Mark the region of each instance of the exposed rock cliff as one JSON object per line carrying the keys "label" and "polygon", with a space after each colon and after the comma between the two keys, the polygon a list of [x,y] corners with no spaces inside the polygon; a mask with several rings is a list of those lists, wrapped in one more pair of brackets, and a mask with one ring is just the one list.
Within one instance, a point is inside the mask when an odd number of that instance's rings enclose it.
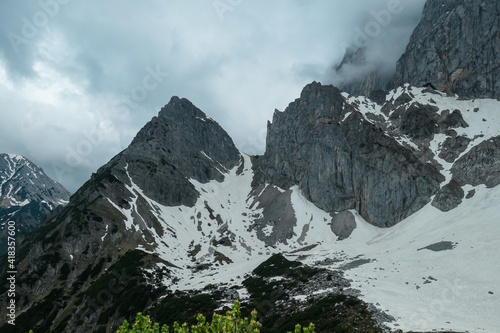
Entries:
{"label": "exposed rock cliff", "polygon": [[405,52],[398,61],[395,79],[395,86],[404,83],[409,83],[416,86],[422,86],[429,83],[439,90],[449,93],[454,93],[465,98],[500,98],[500,68],[498,60],[500,56],[500,3],[496,1],[456,0],[430,0],[425,4],[422,20],[414,31]]}
{"label": "exposed rock cliff", "polygon": [[[297,184],[308,199],[327,212],[337,212],[355,208],[368,221],[379,226],[391,226],[423,207],[439,188],[439,184],[443,179],[436,167],[420,160],[413,151],[400,145],[395,139],[388,136],[380,127],[366,120],[362,114],[347,102],[346,98],[339,89],[314,83],[305,87],[299,99],[289,105],[285,112],[276,111],[273,117],[273,122],[268,124],[268,133],[265,156],[258,163],[258,175],[263,178],[255,182],[270,182],[284,189]],[[403,126],[407,133],[419,136],[421,127],[416,128]],[[417,126],[418,122],[408,120],[407,122]],[[415,118],[424,119],[428,118],[415,115]]]}

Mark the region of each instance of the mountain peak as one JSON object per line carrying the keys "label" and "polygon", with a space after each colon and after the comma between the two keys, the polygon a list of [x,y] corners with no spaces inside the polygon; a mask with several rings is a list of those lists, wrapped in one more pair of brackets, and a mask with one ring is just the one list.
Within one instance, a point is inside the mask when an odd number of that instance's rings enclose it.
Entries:
{"label": "mountain peak", "polygon": [[187,99],[174,96],[160,111],[158,117],[155,117],[141,129],[127,149],[118,155],[98,171],[99,175],[109,171],[125,183],[131,182],[128,177],[142,189],[146,195],[164,205],[181,205],[192,206],[196,201],[199,195],[188,180],[193,179],[203,183],[213,180],[222,181],[226,172],[238,164],[240,160],[240,155],[232,140],[218,123],[214,121]]}
{"label": "mountain peak", "polygon": [[327,96],[331,99],[335,99],[340,97],[343,101],[344,98],[341,95],[342,91],[336,87],[332,85],[324,85],[320,82],[313,81],[313,82],[305,86],[302,90],[301,94],[300,99],[309,98],[319,98]]}
{"label": "mountain peak", "polygon": [[159,113],[159,116],[167,118],[174,120],[183,120],[189,118],[197,118],[200,120],[206,120],[208,119],[205,113],[198,108],[190,101],[186,98],[181,98],[174,96],[170,99],[169,103],[162,108]]}
{"label": "mountain peak", "polygon": [[5,228],[7,220],[16,222],[16,227],[19,232],[30,232],[37,228],[44,216],[57,206],[67,203],[69,198],[69,192],[60,184],[49,178],[40,167],[25,157],[16,154],[0,153],[0,244],[2,245],[0,249],[0,254],[4,253],[6,246],[4,246],[5,236]]}
{"label": "mountain peak", "polygon": [[[5,202],[7,199],[16,201],[16,198],[24,197],[22,201],[37,198],[41,198],[52,201],[51,194],[56,194],[56,197],[63,199],[63,201],[67,200],[69,196],[69,192],[63,188],[60,184],[49,178],[39,166],[23,156],[15,154],[5,153],[0,153],[0,192],[1,202]],[[22,187],[22,191],[16,192],[18,187]],[[57,198],[56,202],[60,201]]]}

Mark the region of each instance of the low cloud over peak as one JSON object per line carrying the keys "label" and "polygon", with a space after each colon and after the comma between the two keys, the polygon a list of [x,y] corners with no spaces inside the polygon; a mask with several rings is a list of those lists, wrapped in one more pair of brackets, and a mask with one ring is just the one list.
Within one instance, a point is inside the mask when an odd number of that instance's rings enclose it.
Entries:
{"label": "low cloud over peak", "polygon": [[343,58],[335,60],[328,70],[325,78],[326,82],[339,86],[343,86],[375,72],[382,77],[389,78],[393,76],[396,66],[396,62],[403,53],[413,31],[420,20],[425,1],[405,0],[393,0],[395,1],[375,2],[353,25],[349,37],[341,43],[341,48],[345,50]]}
{"label": "low cloud over peak", "polygon": [[[356,45],[357,27],[368,35],[367,57],[369,66],[381,60],[387,69],[402,51],[411,31],[418,21],[424,0],[381,0],[341,2],[325,0],[311,2],[280,0],[271,2],[243,0],[237,1],[150,1],[146,4],[130,1],[83,2],[72,0],[41,0],[35,3],[7,0],[0,3],[0,12],[5,13],[0,23],[0,111],[0,152],[14,152],[28,157],[44,168],[47,173],[72,191],[76,190],[95,170],[128,145],[136,133],[174,95],[186,97],[226,129],[240,149],[252,154],[262,153],[265,145],[266,123],[276,108],[282,110],[299,95],[303,87],[311,81],[340,82],[332,70],[341,62],[346,47]],[[364,30],[371,21],[378,22],[372,14],[398,4],[404,9],[400,13],[392,14],[388,25],[381,21],[377,36],[373,37]],[[395,50],[387,52],[394,44]]]}

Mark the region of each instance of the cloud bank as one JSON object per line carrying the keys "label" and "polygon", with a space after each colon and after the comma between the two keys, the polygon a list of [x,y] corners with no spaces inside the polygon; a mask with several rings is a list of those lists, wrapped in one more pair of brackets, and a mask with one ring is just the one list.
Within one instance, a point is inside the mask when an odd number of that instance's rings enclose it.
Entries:
{"label": "cloud bank", "polygon": [[[0,151],[22,154],[43,167],[47,174],[60,182],[71,191],[75,191],[99,167],[127,146],[137,132],[175,95],[188,98],[227,130],[242,151],[252,154],[263,153],[266,123],[276,108],[282,110],[299,95],[302,88],[312,81],[333,82],[330,69],[341,61],[346,46],[355,43],[357,27],[363,29],[373,18],[371,12],[387,8],[389,1],[354,1],[346,2],[323,0],[307,2],[296,0],[278,0],[273,2],[242,0],[130,1],[41,0],[36,2],[5,0],[0,3],[0,11],[3,15],[0,25]],[[370,59],[389,63],[401,53],[420,14],[424,1],[400,0],[406,14],[394,15],[373,40],[369,49]],[[395,49],[388,54],[389,46]]]}

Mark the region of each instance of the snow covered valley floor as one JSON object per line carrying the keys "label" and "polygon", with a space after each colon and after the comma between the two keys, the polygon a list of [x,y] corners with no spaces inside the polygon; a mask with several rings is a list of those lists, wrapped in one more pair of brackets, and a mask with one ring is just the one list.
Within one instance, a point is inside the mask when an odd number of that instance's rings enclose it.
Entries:
{"label": "snow covered valley floor", "polygon": [[[244,301],[248,292],[240,284],[261,263],[276,253],[282,253],[290,260],[296,260],[310,266],[345,272],[343,276],[351,281],[351,288],[359,291],[359,297],[393,317],[395,321],[386,324],[391,328],[412,331],[500,332],[500,326],[500,186],[491,189],[481,186],[466,188],[466,192],[475,189],[475,196],[465,200],[459,207],[445,213],[435,208],[430,204],[397,225],[386,229],[370,225],[353,210],[357,226],[348,238],[340,241],[330,228],[331,216],[305,199],[297,187],[286,190],[274,188],[284,195],[288,195],[296,221],[291,239],[269,245],[258,237],[259,231],[251,228],[251,218],[257,219],[263,211],[254,201],[257,194],[250,195],[252,174],[250,158],[244,155],[244,170],[237,174],[236,168],[230,171],[225,181],[202,184],[193,181],[201,195],[195,207],[165,207],[147,199],[167,233],[171,234],[168,242],[162,241],[166,236],[155,235],[154,253],[158,253],[161,258],[175,265],[174,276],[165,279],[164,284],[174,291],[201,290],[210,284],[238,288],[239,298]],[[132,224],[134,203],[132,209],[123,213],[130,218],[130,228],[136,228]],[[273,226],[267,226],[260,233],[273,234]],[[294,298],[305,303],[310,295],[305,294]],[[140,194],[140,189],[133,184],[128,189],[133,193]],[[316,294],[332,290],[315,290]]]}
{"label": "snow covered valley floor", "polygon": [[[373,303],[396,319],[389,327],[415,331],[450,330],[476,332],[500,332],[500,208],[498,204],[500,199],[500,188],[493,189],[479,188],[473,197],[454,210],[444,213],[429,205],[399,224],[389,229],[378,229],[357,218],[357,227],[349,239],[331,244],[322,244],[307,253],[307,257],[303,261],[311,265],[320,258],[327,257],[352,259],[359,256],[369,262],[345,271],[346,277],[353,280],[353,287],[361,291],[363,300]],[[342,261],[329,267],[334,269],[346,264]],[[433,244],[440,244],[443,249],[437,247],[425,248]]]}

